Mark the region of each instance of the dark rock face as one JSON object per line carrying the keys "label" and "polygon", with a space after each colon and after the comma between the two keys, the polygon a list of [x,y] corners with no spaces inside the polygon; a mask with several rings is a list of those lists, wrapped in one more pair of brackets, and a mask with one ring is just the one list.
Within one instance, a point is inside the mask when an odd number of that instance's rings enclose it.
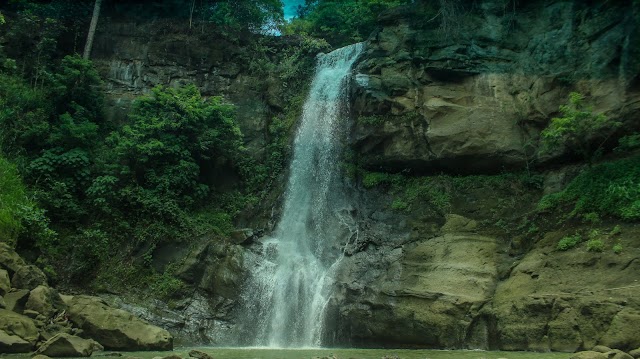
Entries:
{"label": "dark rock face", "polygon": [[[457,26],[444,33],[437,22],[425,23],[424,16],[416,16],[414,7],[389,13],[381,18],[382,28],[369,39],[367,51],[358,66],[354,92],[356,121],[351,143],[365,167],[428,172],[444,170],[456,173],[486,172],[521,166],[534,155],[539,131],[567,100],[569,91],[577,91],[589,96],[597,111],[605,111],[608,116],[633,121],[633,115],[639,108],[638,75],[640,67],[640,32],[631,5],[586,5],[579,1],[528,2],[506,10],[503,2],[486,0],[464,9],[464,13],[453,19]],[[379,117],[377,121],[366,120],[371,115]]]}
{"label": "dark rock face", "polygon": [[[606,6],[575,1],[527,2],[505,10],[503,1],[479,0],[455,21],[456,25],[443,34],[437,21],[424,22],[433,16],[416,15],[415,8],[397,9],[380,17],[381,27],[369,40],[353,83],[353,126],[349,145],[359,164],[368,169],[430,174],[442,171],[457,174],[475,174],[518,168],[535,159],[542,167],[553,163],[566,154],[540,155],[537,150],[539,134],[573,90],[587,95],[595,111],[623,121],[627,129],[638,129],[637,115],[640,110],[640,31],[637,5],[618,3]],[[482,201],[510,201],[517,197],[487,187],[455,195],[446,216],[421,207],[404,214],[389,208],[394,196],[383,189],[357,189],[354,196],[359,228],[356,243],[350,243],[336,279],[334,296],[329,304],[326,343],[330,345],[489,349],[573,352],[592,348],[598,344],[628,351],[637,347],[637,326],[640,304],[634,283],[638,279],[638,245],[619,255],[607,251],[601,254],[579,251],[558,252],[555,244],[568,233],[552,230],[538,236],[497,233],[474,221],[487,220],[498,205],[478,206]],[[558,191],[576,169],[564,168],[547,176],[545,191]],[[499,216],[503,221],[518,220],[512,213],[532,210],[542,193],[536,194]],[[631,227],[624,240],[632,241],[638,230]],[[585,352],[584,357],[599,357],[599,353]]]}

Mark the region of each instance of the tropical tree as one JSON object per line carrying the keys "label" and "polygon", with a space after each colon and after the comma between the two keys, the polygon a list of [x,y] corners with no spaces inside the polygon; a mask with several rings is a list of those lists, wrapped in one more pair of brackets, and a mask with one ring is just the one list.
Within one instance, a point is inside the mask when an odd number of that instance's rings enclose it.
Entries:
{"label": "tropical tree", "polygon": [[89,59],[94,39],[97,25],[100,13],[101,5],[103,0],[96,0],[94,6],[92,18],[83,54],[83,59]]}

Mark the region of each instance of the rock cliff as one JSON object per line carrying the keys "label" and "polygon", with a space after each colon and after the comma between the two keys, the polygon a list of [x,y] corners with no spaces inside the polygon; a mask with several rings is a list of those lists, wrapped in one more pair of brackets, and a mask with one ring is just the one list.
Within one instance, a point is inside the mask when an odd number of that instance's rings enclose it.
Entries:
{"label": "rock cliff", "polygon": [[426,11],[416,11],[415,7],[401,8],[380,17],[381,29],[369,38],[367,52],[359,65],[355,88],[354,111],[357,119],[352,138],[352,146],[367,169],[410,170],[424,173],[442,171],[461,173],[488,172],[521,166],[535,157],[539,132],[566,101],[569,91],[577,91],[587,95],[597,111],[622,120],[637,128],[635,118],[639,105],[638,73],[640,66],[640,37],[637,20],[638,7],[627,3],[605,4],[589,4],[579,1],[523,2],[479,1],[450,15],[451,19],[443,19]]}
{"label": "rock cliff", "polygon": [[[458,178],[466,185],[445,184],[443,191],[450,194],[448,206],[435,211],[433,203],[396,204],[400,193],[387,184],[355,187],[356,221],[359,225],[358,239],[342,263],[328,317],[330,324],[326,340],[334,345],[391,346],[550,351],[574,351],[600,344],[625,350],[639,346],[637,324],[640,307],[638,227],[634,224],[621,224],[621,240],[630,247],[622,253],[587,251],[584,246],[572,251],[558,251],[557,242],[567,234],[609,232],[617,222],[609,220],[596,225],[554,218],[529,223],[526,213],[533,213],[542,194],[557,191],[580,170],[570,166],[548,171],[571,159],[566,153],[542,154],[538,151],[539,134],[573,90],[587,95],[597,111],[624,122],[623,131],[637,130],[640,101],[639,74],[640,33],[637,3],[589,4],[580,1],[512,2],[485,0],[461,10],[443,30],[438,14],[419,13],[413,8],[399,8],[380,17],[381,28],[367,41],[367,51],[359,63],[354,81],[354,120],[349,147],[357,165],[369,170],[426,175],[495,173],[507,169],[521,169],[534,162],[544,174],[544,185],[529,187],[515,182],[489,183],[476,176]],[[440,186],[436,176],[427,186]]]}

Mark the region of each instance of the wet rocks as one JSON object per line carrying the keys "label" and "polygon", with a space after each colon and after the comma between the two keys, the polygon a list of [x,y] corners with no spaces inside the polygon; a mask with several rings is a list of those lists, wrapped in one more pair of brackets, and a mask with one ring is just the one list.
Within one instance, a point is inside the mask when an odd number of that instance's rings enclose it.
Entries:
{"label": "wet rocks", "polygon": [[[44,274],[37,267],[27,264],[8,246],[0,241],[0,281],[2,281],[2,305],[0,311],[0,353],[25,353],[37,348],[39,353],[52,357],[65,356],[89,356],[94,351],[104,349],[100,343],[88,338],[93,337],[117,350],[172,350],[172,337],[166,330],[150,325],[125,311],[109,307],[98,298],[85,296],[62,296],[54,289],[48,286]],[[84,339],[72,334],[83,335]],[[12,275],[11,281],[6,279]],[[75,320],[70,323],[69,318]]]}
{"label": "wet rocks", "polygon": [[31,351],[32,347],[30,343],[20,337],[16,335],[8,334],[5,330],[0,330],[0,353],[25,353]]}
{"label": "wet rocks", "polygon": [[96,348],[100,348],[94,341],[85,339],[64,333],[59,333],[41,345],[35,353],[53,357],[86,357],[90,356]]}
{"label": "wet rocks", "polygon": [[189,357],[199,359],[213,359],[213,357],[206,353],[201,351],[196,350],[192,350],[188,352]]}
{"label": "wet rocks", "polygon": [[6,334],[16,336],[29,343],[31,347],[35,346],[39,337],[39,332],[34,321],[31,319],[23,315],[4,309],[0,309],[0,330],[3,330]]}
{"label": "wet rocks", "polygon": [[123,310],[110,307],[101,298],[88,296],[75,296],[68,303],[68,308],[67,312],[70,319],[77,327],[83,330],[85,335],[95,340],[109,350],[171,350],[173,346],[173,338],[168,331],[152,325]]}

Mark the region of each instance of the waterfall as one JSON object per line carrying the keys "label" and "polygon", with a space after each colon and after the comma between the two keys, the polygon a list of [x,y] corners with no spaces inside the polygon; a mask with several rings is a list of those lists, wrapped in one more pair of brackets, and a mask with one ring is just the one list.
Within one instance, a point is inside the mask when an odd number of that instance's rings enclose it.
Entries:
{"label": "waterfall", "polygon": [[283,347],[318,347],[321,343],[324,310],[329,300],[332,274],[342,254],[339,241],[345,235],[345,217],[341,214],[348,206],[340,172],[340,146],[347,125],[346,116],[348,110],[347,89],[352,66],[365,46],[359,43],[336,50],[328,54],[319,55],[315,74],[296,135],[282,215],[271,238],[262,242],[262,252],[254,258],[256,262],[245,290],[245,317],[243,321],[245,336],[251,336],[244,343],[256,346]]}

